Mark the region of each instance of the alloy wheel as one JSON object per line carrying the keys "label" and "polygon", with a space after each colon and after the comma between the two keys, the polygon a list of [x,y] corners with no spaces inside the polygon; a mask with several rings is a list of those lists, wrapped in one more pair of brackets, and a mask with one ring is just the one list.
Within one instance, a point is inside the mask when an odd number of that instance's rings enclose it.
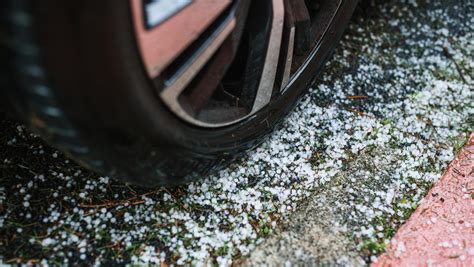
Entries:
{"label": "alloy wheel", "polygon": [[183,0],[177,1],[131,0],[131,4],[137,43],[145,70],[156,93],[167,107],[179,118],[195,126],[211,128],[231,125],[252,116],[284,93],[306,63],[330,24],[342,1],[316,0],[274,0],[268,1],[232,0]]}

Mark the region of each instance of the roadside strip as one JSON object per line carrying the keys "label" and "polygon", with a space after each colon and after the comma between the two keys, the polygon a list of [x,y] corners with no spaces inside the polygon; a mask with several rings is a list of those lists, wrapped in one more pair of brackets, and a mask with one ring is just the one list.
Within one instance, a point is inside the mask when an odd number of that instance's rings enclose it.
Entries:
{"label": "roadside strip", "polygon": [[399,230],[391,242],[386,252],[379,257],[372,265],[373,267],[382,266],[474,266],[474,132],[472,132],[467,143],[447,169],[437,184],[433,187],[407,222]]}

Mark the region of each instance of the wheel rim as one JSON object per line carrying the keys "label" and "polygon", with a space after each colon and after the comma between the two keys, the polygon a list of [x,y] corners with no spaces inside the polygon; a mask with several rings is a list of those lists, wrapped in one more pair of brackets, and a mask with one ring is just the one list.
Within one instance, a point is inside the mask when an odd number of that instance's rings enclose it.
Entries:
{"label": "wheel rim", "polygon": [[342,1],[320,0],[280,0],[262,1],[240,0],[130,0],[138,46],[144,66],[156,92],[163,102],[177,117],[195,126],[210,128],[228,126],[250,117],[268,105],[273,99],[283,95],[311,59],[311,55],[331,23]]}

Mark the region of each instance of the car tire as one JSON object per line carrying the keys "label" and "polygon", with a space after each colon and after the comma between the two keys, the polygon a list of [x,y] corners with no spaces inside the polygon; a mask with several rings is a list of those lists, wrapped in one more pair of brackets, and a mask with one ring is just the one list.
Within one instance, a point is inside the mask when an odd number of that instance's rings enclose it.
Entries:
{"label": "car tire", "polygon": [[[278,1],[230,1],[225,10],[232,17],[239,12],[244,13],[245,22],[236,22],[233,31],[240,28],[231,61],[223,61],[224,74],[206,76],[206,84],[219,83],[199,111],[186,113],[186,108],[172,105],[190,105],[179,97],[168,103],[161,92],[167,88],[167,79],[150,77],[150,69],[146,62],[137,27],[133,3],[138,1],[93,0],[75,1],[46,0],[42,1],[8,0],[2,3],[4,12],[2,26],[6,39],[3,55],[8,63],[2,71],[5,88],[2,92],[17,111],[18,116],[32,129],[38,132],[49,142],[88,168],[132,184],[141,186],[176,185],[195,180],[211,170],[221,168],[246,151],[258,145],[296,104],[299,97],[308,89],[335,47],[349,21],[357,1]],[[312,11],[309,2],[318,2],[316,14],[310,14],[310,21],[298,21],[292,45],[294,50],[289,72],[291,76],[285,81],[284,57],[289,54],[288,27],[280,26],[279,59],[273,61],[273,81],[262,77],[269,65],[268,58],[273,33],[269,33],[275,20],[277,2],[284,5],[286,11],[291,3],[305,4],[308,12]],[[210,62],[217,57],[215,51],[212,56],[183,89],[190,99],[188,88],[212,66]],[[265,103],[260,106],[256,104],[262,84],[267,84]],[[176,76],[182,66],[176,60],[165,69]],[[231,97],[241,101],[234,106],[222,93],[228,88],[234,88]],[[183,51],[177,58],[187,53],[194,55],[199,48],[189,52]],[[211,47],[204,38],[201,47]],[[283,23],[289,23],[286,13]],[[263,14],[267,14],[267,19],[262,22]],[[258,22],[265,26],[254,27]],[[333,9],[324,12],[325,7]]]}

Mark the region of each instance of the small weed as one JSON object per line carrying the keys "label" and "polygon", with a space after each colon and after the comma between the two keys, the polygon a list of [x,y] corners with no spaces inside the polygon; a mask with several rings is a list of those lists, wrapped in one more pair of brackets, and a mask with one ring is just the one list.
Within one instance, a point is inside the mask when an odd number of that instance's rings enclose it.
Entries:
{"label": "small weed", "polygon": [[377,255],[385,251],[386,246],[384,242],[376,239],[367,239],[363,241],[361,248],[362,251],[366,253],[363,254],[369,255],[373,255],[373,254]]}
{"label": "small weed", "polygon": [[466,136],[467,135],[462,135],[455,137],[451,137],[450,136],[449,141],[454,150],[454,153],[457,154],[459,153],[466,143],[467,143],[468,139]]}

